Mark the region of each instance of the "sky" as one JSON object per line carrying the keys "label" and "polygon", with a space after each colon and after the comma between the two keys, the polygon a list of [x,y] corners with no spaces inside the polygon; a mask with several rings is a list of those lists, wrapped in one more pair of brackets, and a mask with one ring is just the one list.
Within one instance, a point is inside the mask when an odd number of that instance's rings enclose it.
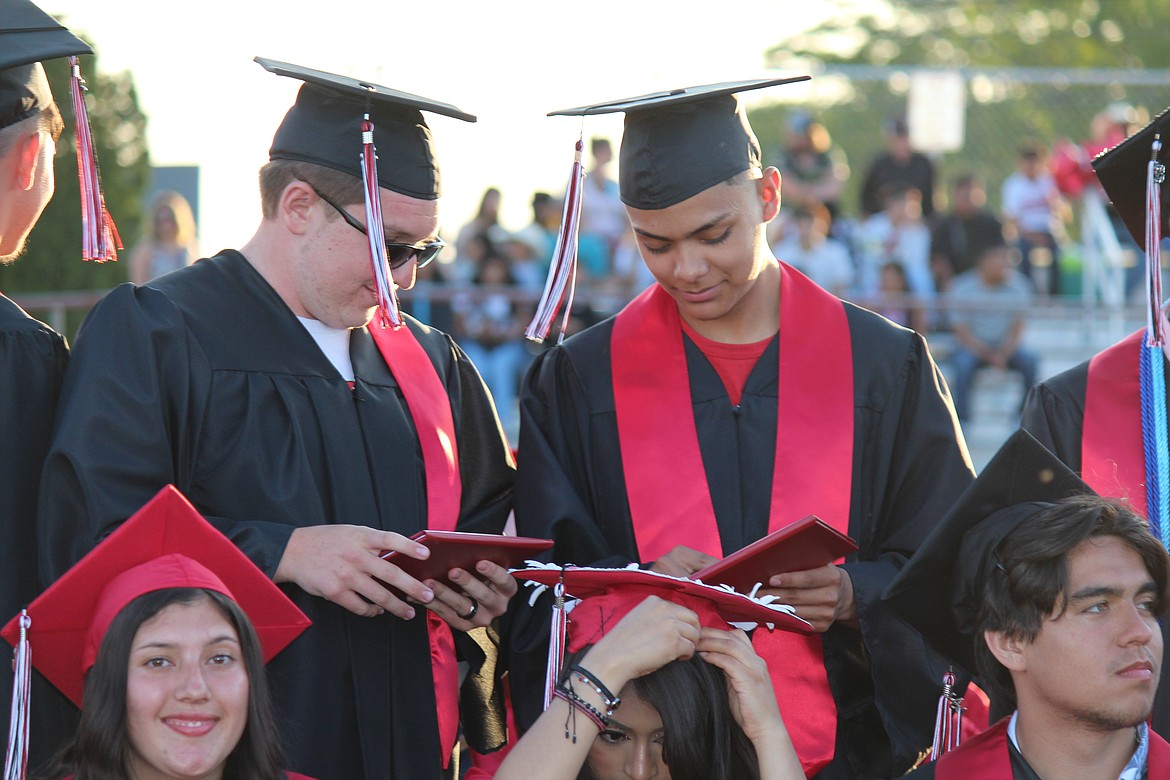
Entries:
{"label": "sky", "polygon": [[[273,132],[295,97],[300,82],[268,73],[252,59],[261,56],[343,74],[447,102],[478,116],[476,124],[428,114],[443,172],[442,233],[451,241],[461,225],[473,216],[484,189],[495,185],[502,190],[502,223],[515,230],[529,221],[533,191],[563,192],[581,119],[545,116],[551,110],[690,85],[786,74],[765,70],[764,52],[790,35],[815,25],[840,7],[825,0],[677,0],[669,4],[619,0],[568,3],[555,0],[425,0],[416,3],[337,0],[333,2],[216,0],[161,4],[144,0],[36,0],[38,5],[93,41],[103,72],[131,71],[148,121],[148,140],[154,165],[196,165],[200,167],[199,240],[207,252],[245,244],[260,219],[255,173],[265,162]],[[583,133],[620,139],[622,114],[589,118]],[[745,101],[774,100],[777,90],[798,101],[809,87],[799,85],[744,95]]]}

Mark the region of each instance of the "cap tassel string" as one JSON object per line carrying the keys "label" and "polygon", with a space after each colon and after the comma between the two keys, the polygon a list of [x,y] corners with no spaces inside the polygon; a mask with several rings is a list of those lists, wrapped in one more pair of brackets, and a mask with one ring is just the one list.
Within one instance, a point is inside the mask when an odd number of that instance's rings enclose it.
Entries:
{"label": "cap tassel string", "polygon": [[80,185],[82,224],[82,258],[87,261],[102,262],[117,260],[117,249],[124,249],[119,234],[105,204],[90,123],[84,97],[87,88],[85,80],[81,75],[77,56],[71,56],[69,60],[71,69],[70,88],[76,126],[77,159]]}
{"label": "cap tassel string", "polygon": [[397,297],[397,287],[387,260],[377,169],[377,153],[374,144],[374,125],[367,112],[362,120],[362,176],[365,193],[366,222],[372,270],[374,278],[381,327],[399,328],[403,324]]}
{"label": "cap tassel string", "polygon": [[1140,381],[1143,437],[1146,477],[1147,508],[1151,530],[1166,547],[1170,548],[1170,540],[1167,526],[1170,521],[1170,455],[1168,447],[1164,361],[1167,325],[1163,307],[1160,254],[1161,234],[1161,188],[1165,178],[1165,166],[1157,160],[1161,147],[1160,135],[1155,135],[1147,171],[1146,226],[1145,244],[1146,254],[1147,329],[1141,360]]}
{"label": "cap tassel string", "polygon": [[544,708],[548,709],[551,704],[560,676],[566,639],[567,619],[564,594],[565,590],[563,582],[559,582],[554,588],[553,608],[551,633],[546,668],[546,677],[544,695]]}
{"label": "cap tassel string", "polygon": [[547,338],[561,305],[565,307],[558,343],[562,342],[568,327],[575,288],[578,242],[584,172],[582,163],[583,135],[576,142],[574,159],[565,195],[561,224],[546,284],[533,319],[525,331],[526,338],[540,344]]}
{"label": "cap tassel string", "polygon": [[930,760],[937,761],[942,755],[959,747],[961,739],[963,704],[963,699],[952,690],[957,681],[953,670],[948,670],[943,676],[943,690],[939,698]]}
{"label": "cap tassel string", "polygon": [[31,674],[31,648],[27,634],[32,622],[26,611],[22,610],[20,621],[20,634],[18,643],[14,653],[14,681],[5,769],[4,780],[24,780],[27,776],[27,768],[29,748],[29,725]]}

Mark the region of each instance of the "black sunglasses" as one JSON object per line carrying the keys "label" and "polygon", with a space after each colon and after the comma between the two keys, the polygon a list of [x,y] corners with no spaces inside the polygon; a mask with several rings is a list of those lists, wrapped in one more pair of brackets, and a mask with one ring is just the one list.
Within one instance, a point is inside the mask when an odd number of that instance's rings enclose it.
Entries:
{"label": "black sunglasses", "polygon": [[[433,241],[423,242],[417,245],[385,241],[385,248],[386,257],[391,270],[396,270],[404,266],[412,260],[417,260],[417,267],[421,269],[433,261],[447,244],[441,238]],[[336,210],[346,223],[364,235],[368,235],[366,227],[344,209],[321,193],[310,182],[305,182],[316,194],[323,201]]]}

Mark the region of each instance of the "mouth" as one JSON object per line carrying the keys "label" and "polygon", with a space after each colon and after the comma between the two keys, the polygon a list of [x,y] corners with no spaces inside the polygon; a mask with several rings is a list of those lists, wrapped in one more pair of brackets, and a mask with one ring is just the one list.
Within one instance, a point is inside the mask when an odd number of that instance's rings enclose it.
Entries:
{"label": "mouth", "polygon": [[1151,680],[1154,676],[1154,666],[1152,662],[1147,660],[1143,660],[1134,662],[1118,671],[1118,676],[1128,679],[1143,680]]}
{"label": "mouth", "polygon": [[697,290],[678,289],[678,293],[681,298],[687,302],[692,303],[702,303],[710,300],[717,295],[720,286],[717,282],[717,284]]}
{"label": "mouth", "polygon": [[193,737],[204,736],[215,728],[219,721],[219,717],[192,715],[164,717],[161,721],[169,728],[184,736]]}

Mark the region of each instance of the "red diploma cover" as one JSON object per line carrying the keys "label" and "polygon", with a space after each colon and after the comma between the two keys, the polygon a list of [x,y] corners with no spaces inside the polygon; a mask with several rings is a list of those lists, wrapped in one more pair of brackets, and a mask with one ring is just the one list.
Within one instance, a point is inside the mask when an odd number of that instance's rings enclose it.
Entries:
{"label": "red diploma cover", "polygon": [[[612,366],[620,448],[637,545],[643,561],[653,560],[681,544],[718,557],[722,548],[698,442],[680,318],[675,301],[658,285],[651,286],[617,314],[612,337]],[[843,535],[848,529],[852,473],[854,409],[851,337],[842,302],[781,262],[778,422],[769,531],[776,531],[789,519],[815,513]],[[753,641],[758,652],[768,661],[781,710],[805,772],[810,776],[833,760],[836,732],[836,709],[824,667],[820,636],[758,630]]]}

